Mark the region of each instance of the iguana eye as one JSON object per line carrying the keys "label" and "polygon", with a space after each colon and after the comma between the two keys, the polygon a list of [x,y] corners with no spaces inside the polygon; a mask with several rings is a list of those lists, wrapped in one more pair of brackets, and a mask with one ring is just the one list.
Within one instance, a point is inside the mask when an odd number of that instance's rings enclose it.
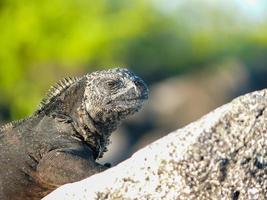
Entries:
{"label": "iguana eye", "polygon": [[113,90],[121,88],[122,86],[123,85],[121,80],[110,80],[106,82],[107,89]]}

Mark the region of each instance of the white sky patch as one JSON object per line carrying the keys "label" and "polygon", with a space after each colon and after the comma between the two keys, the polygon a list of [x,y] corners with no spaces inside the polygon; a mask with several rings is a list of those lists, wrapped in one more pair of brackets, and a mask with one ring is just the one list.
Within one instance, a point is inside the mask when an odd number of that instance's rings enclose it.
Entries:
{"label": "white sky patch", "polygon": [[236,3],[241,9],[244,13],[257,20],[265,19],[266,21],[267,13],[267,1],[265,0],[234,0]]}
{"label": "white sky patch", "polygon": [[231,8],[237,8],[232,10],[238,15],[238,14],[242,15],[239,17],[245,16],[245,18],[258,22],[263,21],[267,21],[267,0],[150,0],[150,2],[155,4],[159,9],[160,10],[167,14],[171,14],[171,13],[176,11],[180,7],[184,5],[188,5],[194,8],[194,4],[196,4],[196,10],[198,7],[200,2],[203,7],[201,8],[203,9],[207,8],[208,10],[213,7],[216,8],[228,7]]}

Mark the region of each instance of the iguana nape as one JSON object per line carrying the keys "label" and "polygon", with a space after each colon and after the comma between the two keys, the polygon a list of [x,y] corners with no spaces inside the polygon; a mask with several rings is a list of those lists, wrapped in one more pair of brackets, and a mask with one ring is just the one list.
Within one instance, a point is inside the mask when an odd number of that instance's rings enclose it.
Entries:
{"label": "iguana nape", "polygon": [[115,130],[120,121],[139,110],[148,96],[148,90],[146,84],[138,77],[127,69],[121,68],[107,70],[94,72],[83,76],[79,78],[67,78],[60,82],[50,90],[46,98],[42,100],[40,107],[33,115],[25,119],[7,124],[0,129],[0,200],[33,199],[40,199],[47,194],[59,186],[66,183],[77,181],[104,170],[108,167],[98,164],[95,160],[101,157],[106,150],[111,132]]}

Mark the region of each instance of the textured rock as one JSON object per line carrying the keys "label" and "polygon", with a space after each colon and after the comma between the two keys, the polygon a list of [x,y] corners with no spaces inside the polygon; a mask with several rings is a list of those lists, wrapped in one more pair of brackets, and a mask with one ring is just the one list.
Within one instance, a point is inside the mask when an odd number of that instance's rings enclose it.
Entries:
{"label": "textured rock", "polygon": [[102,173],[76,183],[64,185],[46,197],[45,200],[64,199],[74,200],[83,199],[182,199],[230,199],[234,200],[249,199],[267,199],[267,110],[267,89],[242,96],[210,113],[199,120],[183,128],[178,130],[142,149],[136,153],[130,158],[124,162]]}

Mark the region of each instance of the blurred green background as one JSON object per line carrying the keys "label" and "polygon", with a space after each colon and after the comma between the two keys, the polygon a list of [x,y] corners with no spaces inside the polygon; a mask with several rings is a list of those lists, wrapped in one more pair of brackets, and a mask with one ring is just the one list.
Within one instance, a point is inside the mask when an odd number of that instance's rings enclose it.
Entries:
{"label": "blurred green background", "polygon": [[132,1],[110,0],[103,1],[69,0],[40,1],[28,0],[21,1],[15,0],[0,0],[0,7],[0,105],[1,121],[20,118],[33,112],[47,89],[57,80],[66,76],[80,75],[97,69],[118,66],[127,66],[144,78],[147,82],[152,83],[177,74],[188,73],[208,67],[225,59],[234,57],[242,60],[248,68],[266,68],[267,36],[267,14],[266,1],[254,0],[240,1],[236,0],[226,1],[196,0],[166,0],[138,0]]}
{"label": "blurred green background", "polygon": [[151,89],[151,97],[146,107],[139,117],[129,120],[119,131],[127,134],[121,134],[118,146],[124,146],[124,155],[116,160],[121,160],[127,153],[126,148],[129,154],[143,145],[137,141],[145,135],[153,135],[151,139],[146,139],[147,143],[193,120],[238,95],[267,86],[267,2],[263,0],[143,0],[128,1],[118,0],[109,1],[69,0],[40,1],[28,0],[0,0],[0,124],[29,115],[34,111],[50,86],[60,79],[69,76],[78,76],[99,69],[121,66],[130,68],[144,79],[149,85]]}
{"label": "blurred green background", "polygon": [[[0,123],[24,117],[31,114],[36,108],[50,86],[60,79],[67,76],[78,76],[99,69],[121,66],[130,68],[139,75],[148,83],[152,90],[160,83],[173,77],[179,77],[179,81],[185,77],[194,77],[193,86],[201,85],[199,81],[207,80],[206,76],[211,77],[215,80],[221,80],[219,86],[212,82],[204,82],[203,91],[199,88],[192,90],[188,87],[182,97],[189,93],[196,99],[198,99],[197,93],[204,94],[212,84],[216,87],[213,92],[205,95],[211,98],[202,102],[215,102],[218,95],[223,93],[227,97],[203,111],[200,115],[240,94],[267,86],[267,1],[263,0],[165,0],[137,0],[133,1],[111,0],[96,1],[76,0],[59,0],[49,1],[41,0],[37,1],[31,0],[0,0]],[[143,122],[141,127],[139,123],[129,124],[130,129],[139,132],[153,126],[150,121]],[[156,108],[166,103],[156,101],[157,91],[151,97],[152,104]],[[226,79],[217,78],[216,71],[226,69],[228,74]],[[222,86],[229,84],[232,79],[230,87],[235,87],[235,91],[231,93],[223,92]],[[232,82],[241,75],[247,78],[242,82]],[[183,113],[187,113],[186,109],[192,108],[195,103],[185,106]],[[160,92],[160,96],[164,96],[165,89]],[[178,101],[180,97],[172,98]],[[197,108],[204,107],[202,103]],[[195,117],[187,119],[186,123]],[[152,116],[148,114],[146,119]]]}
{"label": "blurred green background", "polygon": [[153,83],[170,76],[202,69],[229,57],[241,59],[248,68],[266,68],[267,36],[267,10],[265,1],[234,1],[182,0],[178,1],[170,0],[145,1],[141,0],[130,1],[116,0],[111,1],[61,0],[49,1],[41,0],[37,1],[29,0],[20,1],[16,0],[0,0],[0,108],[2,121],[20,118],[33,112],[47,89],[57,80],[65,76],[71,76],[78,75],[98,69],[116,66],[126,66],[131,68],[148,82]]}

